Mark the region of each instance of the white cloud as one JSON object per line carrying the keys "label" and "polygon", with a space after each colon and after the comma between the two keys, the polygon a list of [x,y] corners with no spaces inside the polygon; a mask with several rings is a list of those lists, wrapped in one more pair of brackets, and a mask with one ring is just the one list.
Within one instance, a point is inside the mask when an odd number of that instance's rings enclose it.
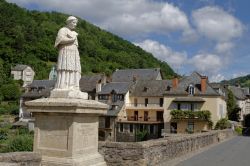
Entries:
{"label": "white cloud", "polygon": [[202,73],[206,73],[213,74],[217,73],[223,66],[222,62],[219,56],[214,54],[197,54],[189,60],[190,64],[192,64],[196,69],[198,71]]}
{"label": "white cloud", "polygon": [[173,5],[166,2],[160,2],[148,0],[83,0],[72,0],[67,3],[62,3],[62,0],[19,0],[7,0],[16,3],[23,6],[27,6],[30,4],[34,4],[38,5],[41,9],[50,10],[55,10],[79,16],[88,20],[89,20],[95,24],[118,34],[129,35],[135,35],[151,33],[168,33],[172,31],[190,31],[190,27],[188,19],[184,12],[183,12],[177,7]]}
{"label": "white cloud", "polygon": [[215,50],[219,53],[228,53],[234,46],[235,45],[231,42],[220,42],[219,44],[218,42],[215,48]]}
{"label": "white cloud", "polygon": [[185,64],[187,60],[187,56],[186,53],[182,52],[176,52],[171,49],[171,48],[159,43],[160,42],[149,40],[145,40],[145,41],[137,43],[133,43],[138,46],[139,46],[145,50],[153,54],[154,56],[163,61],[166,61],[172,67],[175,69],[180,69]]}
{"label": "white cloud", "polygon": [[209,79],[210,82],[219,82],[223,80],[225,80],[225,76],[223,76],[223,75],[219,73],[219,74],[212,75]]}
{"label": "white cloud", "polygon": [[195,25],[199,33],[204,36],[215,41],[220,42],[226,42],[241,36],[243,32],[244,27],[242,23],[236,18],[222,9],[218,7],[214,7],[208,6],[209,7],[204,7],[200,9],[195,10],[192,14],[192,17]]}
{"label": "white cloud", "polygon": [[237,78],[238,77],[245,76],[250,73],[244,72],[240,72],[238,73],[234,73],[232,76],[232,78]]}

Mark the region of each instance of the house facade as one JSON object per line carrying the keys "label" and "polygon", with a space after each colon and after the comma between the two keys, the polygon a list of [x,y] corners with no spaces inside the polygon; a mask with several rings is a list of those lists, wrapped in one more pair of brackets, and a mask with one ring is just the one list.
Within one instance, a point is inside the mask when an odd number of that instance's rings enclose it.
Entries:
{"label": "house facade", "polygon": [[[117,123],[118,129],[117,128],[118,141],[131,141],[129,142],[139,141],[145,139],[152,139],[161,137],[161,132],[164,127],[164,122],[163,118],[164,110],[164,98],[163,94],[164,90],[169,84],[169,80],[150,80],[146,81],[142,80],[137,80],[139,81],[135,81],[133,87],[131,88],[129,98],[125,104],[125,111],[126,115],[122,118],[119,119]],[[139,136],[144,133],[146,136]]]}
{"label": "house facade", "polygon": [[168,88],[165,92],[164,99],[164,134],[174,133],[199,132],[206,131],[212,128],[217,122],[219,120],[226,117],[227,113],[225,97],[224,95],[219,93],[210,85],[206,76],[201,76],[199,73],[195,72],[189,76],[178,79],[176,78],[172,80],[172,86]]}
{"label": "house facade", "polygon": [[244,126],[246,119],[246,116],[247,118],[250,114],[250,97],[249,88],[243,88],[239,86],[228,86],[228,89],[231,90],[235,98],[237,106],[240,108],[240,123],[241,121]]}
{"label": "house facade", "polygon": [[13,77],[14,80],[23,80],[23,87],[24,87],[32,83],[33,79],[34,79],[35,73],[31,67],[26,65],[16,65],[15,67],[11,69],[11,73]]}

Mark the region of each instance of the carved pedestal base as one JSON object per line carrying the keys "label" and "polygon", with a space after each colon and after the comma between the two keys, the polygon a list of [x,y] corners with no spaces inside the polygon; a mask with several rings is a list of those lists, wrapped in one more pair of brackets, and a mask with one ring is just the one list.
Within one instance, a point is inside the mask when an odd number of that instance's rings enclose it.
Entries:
{"label": "carved pedestal base", "polygon": [[28,111],[32,112],[32,113],[35,118],[34,152],[39,152],[42,156],[42,166],[92,166],[104,166],[106,164],[102,156],[98,152],[98,116],[106,113],[107,105],[91,100],[72,99],[52,98],[48,98],[46,99],[40,99],[32,101],[26,103]]}

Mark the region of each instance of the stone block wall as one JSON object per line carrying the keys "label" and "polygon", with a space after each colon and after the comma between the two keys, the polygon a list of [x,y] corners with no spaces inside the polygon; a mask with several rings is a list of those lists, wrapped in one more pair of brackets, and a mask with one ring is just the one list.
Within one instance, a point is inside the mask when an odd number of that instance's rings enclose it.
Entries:
{"label": "stone block wall", "polygon": [[13,153],[0,153],[0,165],[3,166],[40,166],[41,160],[41,156],[39,154],[31,152],[15,152]]}
{"label": "stone block wall", "polygon": [[219,142],[234,136],[235,133],[231,130],[224,130],[220,131],[212,131],[204,133],[183,135],[179,136],[173,136],[165,138],[141,142],[128,143],[122,142],[99,142],[99,152],[103,155],[108,166],[145,166],[143,165],[151,166],[159,164],[165,163],[169,160],[191,152],[207,146],[213,144],[215,144]]}

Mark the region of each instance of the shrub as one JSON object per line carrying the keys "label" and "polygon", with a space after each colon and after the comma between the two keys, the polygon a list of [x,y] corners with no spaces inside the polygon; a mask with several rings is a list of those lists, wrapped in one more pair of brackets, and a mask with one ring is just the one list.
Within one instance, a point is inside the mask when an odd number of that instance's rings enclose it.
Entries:
{"label": "shrub", "polygon": [[176,119],[183,119],[188,118],[192,119],[197,118],[203,120],[209,121],[211,119],[211,115],[210,111],[205,110],[201,111],[193,111],[189,110],[185,111],[179,110],[172,110],[170,113],[173,118]]}
{"label": "shrub", "polygon": [[144,131],[138,131],[136,134],[137,141],[143,141],[147,140],[148,132],[147,130],[142,130]]}
{"label": "shrub", "polygon": [[9,129],[7,128],[0,128],[0,140],[6,140],[8,137],[8,133]]}
{"label": "shrub", "polygon": [[227,118],[223,118],[219,120],[216,124],[215,129],[217,130],[218,129],[223,130],[221,129],[225,129],[230,127],[230,124]]}
{"label": "shrub", "polygon": [[235,130],[236,131],[238,135],[242,135],[242,133],[243,129],[240,127],[236,127]]}
{"label": "shrub", "polygon": [[18,135],[12,138],[6,142],[6,146],[0,150],[2,151],[0,152],[9,152],[26,151],[32,151],[33,149],[33,135],[26,134],[24,135]]}

